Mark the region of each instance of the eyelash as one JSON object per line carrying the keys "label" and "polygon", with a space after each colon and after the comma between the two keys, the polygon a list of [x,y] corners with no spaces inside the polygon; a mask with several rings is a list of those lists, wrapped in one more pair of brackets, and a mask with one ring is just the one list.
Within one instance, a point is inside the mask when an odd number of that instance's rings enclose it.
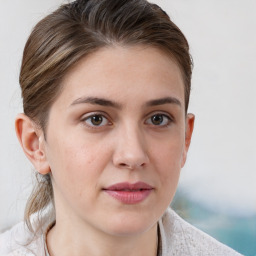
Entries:
{"label": "eyelash", "polygon": [[[151,115],[150,116],[146,121],[145,124],[146,122],[147,124],[149,119],[151,123],[148,123],[151,125],[157,128],[163,128],[167,127],[173,122],[173,118],[166,114],[160,113],[155,113]],[[161,124],[157,125],[158,124],[153,124],[152,121],[153,121],[152,118],[157,117],[157,116],[162,118],[162,120]],[[163,123],[165,119],[165,124],[162,124],[162,121]]]}
{"label": "eyelash", "polygon": [[[94,113],[81,119],[81,121],[82,121],[84,125],[92,129],[100,129],[102,127],[111,125],[112,123],[113,122],[109,121],[109,118],[105,117],[105,115],[101,113]],[[92,123],[92,119],[96,117],[98,117],[102,119],[102,121],[99,125],[96,125]],[[90,123],[89,125],[87,122],[88,120]],[[102,126],[102,122],[105,122],[103,124]]]}
{"label": "eyelash", "polygon": [[[94,113],[92,114],[81,119],[81,120],[85,126],[89,127],[91,129],[99,129],[103,127],[112,125],[112,123],[104,114],[100,113]],[[148,124],[156,128],[163,128],[167,127],[173,122],[173,118],[166,114],[160,113],[156,113],[152,114],[146,119],[145,124]],[[152,121],[153,121],[152,118],[157,117],[157,116],[162,118],[162,120],[160,124],[153,124]],[[91,122],[94,120],[92,119],[96,117],[97,117],[103,120],[99,123],[99,125],[96,125]],[[165,121],[165,125],[161,123]],[[87,123],[90,122],[89,124]],[[103,121],[103,125],[102,123]]]}

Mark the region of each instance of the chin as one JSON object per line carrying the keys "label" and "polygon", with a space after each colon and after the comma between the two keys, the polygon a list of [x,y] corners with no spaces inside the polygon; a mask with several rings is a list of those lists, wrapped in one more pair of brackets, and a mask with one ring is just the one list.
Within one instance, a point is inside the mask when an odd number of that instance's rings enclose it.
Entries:
{"label": "chin", "polygon": [[137,216],[129,216],[129,215],[112,218],[111,221],[108,222],[107,227],[108,233],[112,235],[119,236],[129,236],[142,234],[152,228],[157,222],[158,221],[153,219],[151,214],[148,213],[146,218],[144,215],[139,216],[136,214]]}

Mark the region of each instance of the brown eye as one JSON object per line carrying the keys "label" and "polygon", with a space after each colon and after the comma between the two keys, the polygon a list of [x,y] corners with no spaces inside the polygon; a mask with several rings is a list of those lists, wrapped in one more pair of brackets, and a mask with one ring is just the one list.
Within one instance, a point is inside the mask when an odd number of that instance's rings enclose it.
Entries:
{"label": "brown eye", "polygon": [[164,117],[163,119],[163,115],[155,115],[151,117],[151,120],[152,124],[157,125],[161,125],[163,121]]}
{"label": "brown eye", "polygon": [[146,123],[154,126],[158,126],[163,127],[161,126],[166,126],[171,123],[172,119],[168,116],[163,114],[157,114],[153,115],[149,118],[146,121]]}
{"label": "brown eye", "polygon": [[99,115],[94,115],[96,116],[92,116],[91,119],[91,123],[96,126],[98,126],[102,123],[103,119],[103,117]]}
{"label": "brown eye", "polygon": [[109,123],[108,119],[102,115],[94,114],[96,115],[92,115],[87,117],[83,120],[87,126],[92,127],[99,127],[108,125]]}

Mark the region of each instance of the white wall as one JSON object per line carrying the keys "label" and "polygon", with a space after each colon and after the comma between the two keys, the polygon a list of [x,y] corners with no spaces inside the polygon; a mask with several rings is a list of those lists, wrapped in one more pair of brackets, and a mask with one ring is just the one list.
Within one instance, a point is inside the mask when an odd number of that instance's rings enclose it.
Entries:
{"label": "white wall", "polygon": [[18,144],[14,130],[14,119],[17,113],[22,112],[22,103],[20,97],[20,93],[18,79],[22,53],[26,40],[32,28],[39,19],[43,18],[47,13],[54,10],[63,0],[46,0],[42,1],[36,0],[14,0],[10,1],[0,0],[0,118],[1,122],[0,143],[0,157],[1,155],[0,166],[0,231],[8,227],[22,218],[24,206],[30,188],[32,168],[28,161],[24,156]]}
{"label": "white wall", "polygon": [[228,0],[224,1],[218,0],[196,0],[192,1],[180,0],[173,1],[158,1],[168,8],[172,17],[186,35],[190,43],[195,65],[192,83],[192,94],[190,110],[196,114],[196,123],[194,137],[188,161],[181,180],[181,186],[188,191],[192,198],[205,203],[214,208],[234,214],[240,214],[244,215],[256,213],[256,150],[255,146],[256,140],[256,47],[256,1],[250,0],[241,1],[237,0]]}
{"label": "white wall", "polygon": [[[256,213],[256,145],[256,103],[255,99],[256,93],[255,85],[256,81],[256,17],[255,13],[256,4],[255,0],[228,0],[224,1],[218,0],[159,0],[154,2],[164,7],[188,38],[195,64],[193,79],[190,111],[196,114],[196,121],[195,130],[187,165],[183,170],[180,185],[193,199],[223,211],[243,215]],[[22,218],[24,206],[30,187],[32,168],[23,155],[15,136],[14,129],[14,119],[16,114],[22,110],[18,80],[19,70],[23,47],[31,29],[37,21],[51,11],[63,1],[59,0],[16,0],[10,1],[0,0],[0,116],[1,120],[0,145],[0,203],[1,207],[0,216],[0,230],[7,228]]]}

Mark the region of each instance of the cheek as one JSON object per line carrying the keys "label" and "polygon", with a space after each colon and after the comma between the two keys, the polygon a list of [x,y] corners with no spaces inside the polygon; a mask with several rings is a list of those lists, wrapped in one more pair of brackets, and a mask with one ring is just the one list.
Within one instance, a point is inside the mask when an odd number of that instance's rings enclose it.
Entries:
{"label": "cheek", "polygon": [[162,184],[171,183],[173,184],[177,182],[180,173],[183,156],[183,152],[184,144],[182,137],[182,136],[177,137],[177,136],[163,142],[159,146],[154,148],[154,160],[157,166],[158,173],[161,179]]}
{"label": "cheek", "polygon": [[50,164],[54,181],[55,184],[64,191],[72,191],[78,196],[84,193],[88,193],[88,191],[97,187],[97,181],[107,163],[108,159],[108,150],[103,146],[96,143],[82,142],[80,140],[76,140],[70,138],[70,139],[63,141],[63,139],[61,143],[54,143],[54,147],[51,147],[51,151],[48,153],[51,159]]}
{"label": "cheek", "polygon": [[158,189],[158,197],[161,198],[161,202],[160,202],[163,212],[170,204],[175,194],[177,187],[180,175],[183,148],[184,143],[183,142],[182,136],[171,136],[161,143],[157,144],[159,146],[155,147],[152,152],[151,150],[151,155],[154,156],[153,163],[155,167],[154,169],[156,173],[156,180],[158,181],[157,185]]}

